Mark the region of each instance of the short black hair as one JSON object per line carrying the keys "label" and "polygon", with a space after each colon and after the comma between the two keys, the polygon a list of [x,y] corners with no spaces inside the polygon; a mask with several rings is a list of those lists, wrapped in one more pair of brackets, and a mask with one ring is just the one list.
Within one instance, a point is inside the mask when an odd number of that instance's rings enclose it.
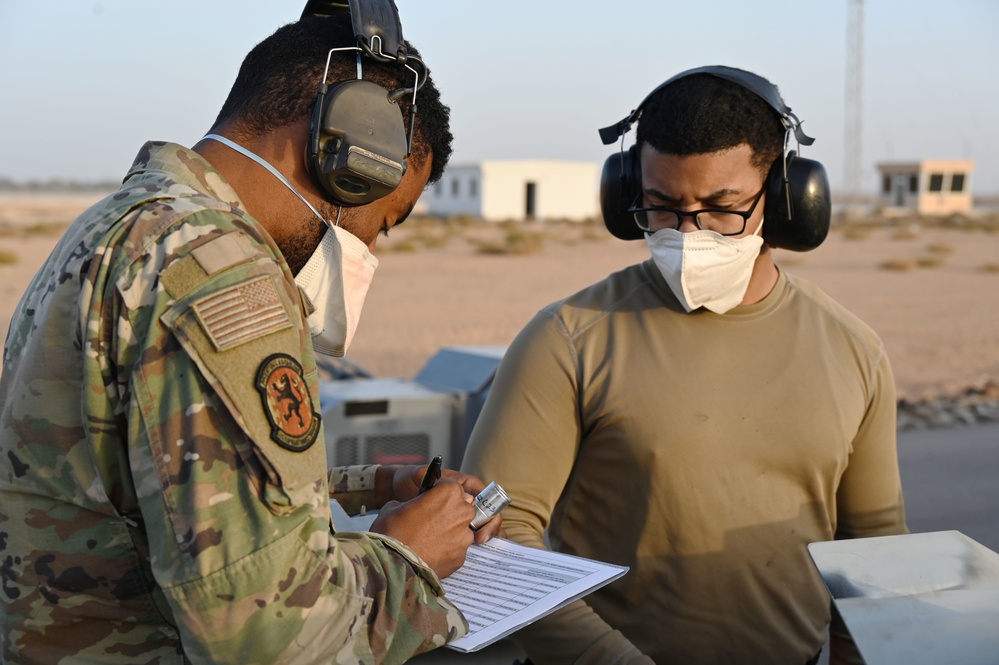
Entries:
{"label": "short black hair", "polygon": [[752,164],[760,169],[765,176],[774,162],[782,155],[785,135],[785,129],[776,110],[755,93],[739,84],[706,73],[699,73],[682,77],[652,95],[644,105],[637,126],[636,141],[639,146],[646,142],[660,153],[683,156],[710,153],[733,148],[745,142],[753,149]]}
{"label": "short black hair", "polygon": [[[258,44],[246,55],[231,90],[216,119],[214,127],[229,123],[237,135],[260,135],[292,123],[311,119],[317,96],[317,88],[324,72],[330,48],[357,46],[349,15],[345,13],[327,17],[309,17],[283,26]],[[428,75],[426,82],[417,94],[417,112],[411,159],[419,166],[432,151],[431,183],[439,180],[451,156],[453,137],[450,130],[450,109],[443,102],[433,79]],[[413,86],[415,78],[412,72],[400,65],[364,58],[362,62],[363,77],[390,90]],[[356,51],[345,51],[332,54],[327,84],[356,78]],[[408,127],[410,95],[398,102]],[[419,52],[407,41],[408,53],[419,58]]]}

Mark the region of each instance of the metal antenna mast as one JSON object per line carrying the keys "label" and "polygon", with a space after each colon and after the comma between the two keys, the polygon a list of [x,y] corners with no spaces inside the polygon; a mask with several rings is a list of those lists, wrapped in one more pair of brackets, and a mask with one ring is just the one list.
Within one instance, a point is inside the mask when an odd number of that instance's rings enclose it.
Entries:
{"label": "metal antenna mast", "polygon": [[847,199],[852,205],[860,202],[862,183],[862,89],[863,67],[863,0],[848,0],[848,13],[846,65],[845,124],[844,181]]}

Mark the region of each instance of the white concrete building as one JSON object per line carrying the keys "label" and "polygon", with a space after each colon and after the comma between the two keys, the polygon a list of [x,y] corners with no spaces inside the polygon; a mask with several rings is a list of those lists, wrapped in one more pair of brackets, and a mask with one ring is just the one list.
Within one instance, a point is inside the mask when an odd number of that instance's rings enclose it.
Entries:
{"label": "white concrete building", "polygon": [[877,164],[882,179],[879,200],[880,207],[887,212],[913,211],[925,215],[945,215],[970,212],[972,208],[971,176],[974,169],[974,162],[966,160],[923,160],[916,162],[897,162]]}
{"label": "white concrete building", "polygon": [[424,192],[418,204],[422,212],[437,216],[468,215],[482,218],[488,221],[566,219],[579,221],[599,216],[599,167],[596,163],[543,160],[507,161],[494,160],[462,165],[449,166],[441,180]]}

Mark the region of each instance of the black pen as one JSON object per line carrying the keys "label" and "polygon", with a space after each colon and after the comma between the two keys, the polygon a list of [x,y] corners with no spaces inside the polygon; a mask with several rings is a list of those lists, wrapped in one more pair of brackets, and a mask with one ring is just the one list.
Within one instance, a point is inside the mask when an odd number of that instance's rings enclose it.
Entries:
{"label": "black pen", "polygon": [[437,454],[429,464],[426,472],[420,487],[418,494],[421,494],[434,486],[441,476],[442,456]]}

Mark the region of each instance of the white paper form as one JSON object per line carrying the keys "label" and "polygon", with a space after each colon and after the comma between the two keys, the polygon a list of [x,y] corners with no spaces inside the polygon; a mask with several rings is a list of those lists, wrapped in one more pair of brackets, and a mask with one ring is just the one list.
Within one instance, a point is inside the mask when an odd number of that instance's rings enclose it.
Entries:
{"label": "white paper form", "polygon": [[[461,610],[471,628],[468,634],[449,643],[448,647],[461,652],[477,651],[534,621],[624,575],[629,568],[525,546],[495,536],[483,545],[473,544],[468,548],[464,565],[442,581],[448,599]],[[377,510],[362,516],[348,516],[337,502],[330,499],[331,514],[336,532],[367,531],[377,515]]]}
{"label": "white paper form", "polygon": [[469,624],[470,633],[447,644],[449,648],[463,652],[476,651],[502,638],[520,628],[603,586],[626,573],[628,568],[564,554],[524,546],[502,538],[493,538],[484,545],[473,545],[469,548],[464,565],[442,581],[448,599],[461,610]]}

